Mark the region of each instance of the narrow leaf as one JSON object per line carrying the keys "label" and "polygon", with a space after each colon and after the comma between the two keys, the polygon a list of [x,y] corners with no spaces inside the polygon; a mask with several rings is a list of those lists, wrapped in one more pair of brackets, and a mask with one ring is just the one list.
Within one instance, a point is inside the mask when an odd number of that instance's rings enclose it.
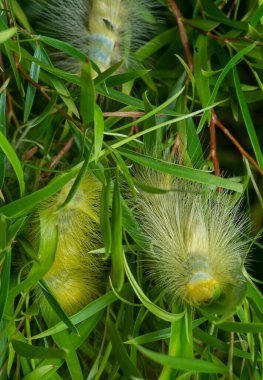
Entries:
{"label": "narrow leaf", "polygon": [[137,296],[145,307],[151,312],[161,319],[162,319],[166,321],[172,322],[182,318],[184,316],[184,312],[177,314],[173,314],[166,311],[162,309],[150,301],[143,291],[142,290],[136,281],[130,269],[124,254],[123,256],[124,258],[124,266],[126,274],[133,288],[133,289]]}
{"label": "narrow leaf", "polygon": [[12,340],[12,345],[17,354],[24,357],[31,359],[36,359],[57,358],[65,358],[66,356],[66,351],[59,349],[53,349],[36,346],[31,345],[18,340]]}
{"label": "narrow leaf", "polygon": [[20,162],[12,146],[7,139],[4,134],[0,131],[0,146],[13,168],[16,174],[19,183],[20,191],[21,196],[23,196],[25,189],[24,175],[22,167]]}
{"label": "narrow leaf", "polygon": [[1,274],[0,301],[0,320],[1,322],[2,318],[4,311],[7,298],[8,294],[10,278],[11,262],[11,252],[10,248],[5,251],[5,255],[4,263],[1,270]]}
{"label": "narrow leaf", "polygon": [[14,36],[17,30],[17,28],[15,27],[11,27],[13,28],[10,28],[0,32],[0,44],[4,43],[5,42]]}
{"label": "narrow leaf", "polygon": [[122,287],[124,279],[123,259],[122,236],[122,217],[121,213],[122,211],[121,206],[120,193],[118,181],[118,176],[115,182],[113,194],[112,211],[112,219],[111,223],[112,229],[112,246],[111,250],[112,268],[112,280],[114,287],[118,292]]}
{"label": "narrow leaf", "polygon": [[137,163],[151,168],[155,170],[170,174],[180,178],[195,182],[202,183],[209,186],[216,186],[232,190],[239,192],[243,192],[243,188],[242,184],[237,183],[228,179],[222,178],[194,168],[182,166],[178,164],[171,163],[153,158],[125,149],[120,149],[120,153],[126,157]]}
{"label": "narrow leaf", "polygon": [[242,90],[241,85],[236,68],[237,67],[233,67],[233,74],[235,87],[237,96],[239,103],[240,109],[242,113],[243,117],[247,130],[250,140],[256,156],[258,163],[261,168],[263,168],[263,152],[256,134],[255,128],[249,110],[244,94]]}
{"label": "narrow leaf", "polygon": [[[6,90],[4,90],[2,94],[0,96],[0,132],[2,132],[5,136],[6,134]],[[0,190],[2,187],[4,182],[5,174],[5,156],[3,152],[3,151],[0,150]]]}
{"label": "narrow leaf", "polygon": [[109,320],[108,322],[110,339],[112,344],[112,350],[119,364],[119,365],[126,376],[130,379],[141,379],[143,378],[136,366],[133,364],[123,344],[116,328],[112,321]]}
{"label": "narrow leaf", "polygon": [[94,111],[94,159],[96,164],[98,161],[102,147],[103,142],[104,128],[104,117],[102,112],[99,106],[95,104]]}
{"label": "narrow leaf", "polygon": [[94,112],[96,99],[95,96],[95,90],[94,83],[92,77],[92,71],[91,64],[86,62],[85,62],[82,67],[81,74],[81,81],[80,86],[81,84],[80,106],[80,112],[83,119],[83,121],[86,127],[94,120]]}
{"label": "narrow leaf", "polygon": [[[220,87],[222,82],[230,70],[238,63],[240,59],[254,49],[257,43],[257,42],[252,43],[254,44],[250,44],[241,50],[234,56],[233,56],[221,72],[214,86],[214,88],[207,106],[209,106],[213,104],[216,98],[216,96]],[[203,114],[199,123],[197,131],[198,131],[198,134],[202,129],[210,113],[209,109],[203,113]]]}
{"label": "narrow leaf", "polygon": [[[30,83],[28,83],[25,102],[24,111],[24,123],[28,120],[34,100],[36,91],[36,87],[34,86]],[[38,82],[39,74],[40,70],[40,66],[34,62],[32,62],[30,70],[30,77],[36,82]],[[41,50],[39,46],[37,44],[36,49],[34,55],[37,59],[41,59]]]}
{"label": "narrow leaf", "polygon": [[141,346],[137,346],[138,350],[150,359],[162,365],[172,368],[184,371],[190,371],[213,374],[214,373],[219,373],[224,374],[228,369],[223,365],[214,364],[214,363],[202,360],[196,359],[190,358],[192,359],[181,357],[174,357],[167,355],[158,353],[145,348]]}

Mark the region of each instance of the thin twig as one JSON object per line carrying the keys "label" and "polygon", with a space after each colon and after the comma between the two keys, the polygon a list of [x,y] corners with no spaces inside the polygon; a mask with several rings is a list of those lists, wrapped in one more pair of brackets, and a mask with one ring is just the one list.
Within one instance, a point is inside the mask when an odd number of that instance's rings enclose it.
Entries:
{"label": "thin twig", "polygon": [[210,124],[210,149],[211,157],[213,162],[215,175],[218,176],[220,176],[220,172],[219,163],[217,155],[216,146],[216,133],[215,129],[216,117],[215,113],[212,109],[212,114]]}
{"label": "thin twig", "polygon": [[183,162],[182,155],[181,142],[181,138],[179,133],[177,133],[176,136],[175,141],[173,145],[171,153],[172,157],[176,157],[176,162],[180,164],[184,163]]}
{"label": "thin twig", "polygon": [[[63,157],[70,149],[74,143],[74,139],[72,136],[65,144],[62,149],[61,149],[57,155],[53,160],[49,166],[49,169],[55,169],[59,163],[60,161]],[[47,172],[49,171],[42,173],[42,178],[46,178],[50,176],[51,172]]]}
{"label": "thin twig", "polygon": [[47,94],[43,86],[41,86],[38,82],[34,81],[31,77],[24,69],[18,61],[17,56],[18,55],[14,54],[16,62],[16,65],[18,69],[30,83],[31,84],[39,90],[48,101],[51,101],[51,97]]}
{"label": "thin twig", "polygon": [[[254,42],[254,40],[245,36],[241,37],[232,37],[234,38],[228,37],[227,38],[220,36],[216,35],[210,32],[204,32],[203,30],[203,34],[207,35],[207,36],[216,40],[223,41],[227,43],[233,41],[241,41]],[[201,30],[199,29],[198,29],[199,31]]]}
{"label": "thin twig", "polygon": [[30,159],[38,152],[39,148],[38,146],[35,146],[33,147],[27,151],[22,155],[22,160],[25,161],[29,160]]}
{"label": "thin twig", "polygon": [[237,0],[234,0],[232,3],[232,4],[227,14],[227,17],[230,18],[231,14],[235,8],[237,4]]}
{"label": "thin twig", "polygon": [[185,28],[183,21],[182,23],[182,18],[183,18],[180,10],[178,6],[174,0],[169,0],[169,3],[172,9],[175,16],[177,22],[180,35],[184,51],[187,59],[188,65],[191,71],[193,70],[193,59],[192,54],[189,47],[188,38]]}
{"label": "thin twig", "polygon": [[7,88],[7,93],[6,91],[7,97],[7,109],[8,121],[10,122],[12,118],[13,120],[15,125],[17,129],[20,127],[20,124],[16,116],[15,112],[13,108],[12,97],[10,93]]}
{"label": "thin twig", "polygon": [[[130,129],[129,136],[133,136],[135,134],[139,132],[139,128],[137,124],[134,124]],[[136,121],[134,117],[133,118],[134,122]]]}
{"label": "thin twig", "polygon": [[232,142],[237,148],[242,155],[246,157],[251,164],[257,169],[259,173],[263,175],[263,169],[259,167],[259,166],[257,163],[250,155],[240,144],[233,136],[227,128],[216,118],[215,123],[223,132]]}
{"label": "thin twig", "polygon": [[6,0],[5,3],[6,10],[8,19],[8,23],[10,27],[13,27],[14,26],[12,16],[10,11],[9,2],[10,1]]}

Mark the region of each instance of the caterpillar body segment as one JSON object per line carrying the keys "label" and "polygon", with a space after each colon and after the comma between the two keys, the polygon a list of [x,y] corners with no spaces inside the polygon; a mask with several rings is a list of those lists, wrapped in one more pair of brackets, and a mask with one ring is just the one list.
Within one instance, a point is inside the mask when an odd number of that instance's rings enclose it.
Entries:
{"label": "caterpillar body segment", "polygon": [[[46,35],[59,39],[71,44],[80,50],[90,59],[96,64],[101,71],[105,70],[115,63],[123,60],[126,67],[131,60],[131,52],[137,48],[144,42],[152,29],[154,19],[150,11],[152,4],[146,0],[81,0],[77,1],[71,0],[57,0],[45,1],[27,0],[32,4],[31,11],[28,11],[29,18],[31,18],[37,32]],[[61,68],[74,73],[80,73],[82,62],[71,56],[67,56],[60,53],[53,53],[57,63]]]}
{"label": "caterpillar body segment", "polygon": [[[101,240],[99,222],[99,213],[101,186],[97,179],[90,173],[81,183],[73,199],[63,208],[60,207],[64,202],[72,185],[71,182],[62,188],[60,192],[52,197],[42,205],[38,212],[41,219],[41,236],[48,237],[51,230],[57,227],[58,233],[58,237],[57,248],[54,261],[50,269],[45,275],[43,279],[53,295],[65,312],[69,315],[74,314],[100,295],[103,288],[103,266],[101,258],[97,255],[90,253],[90,251],[101,247]],[[51,309],[41,292],[37,289],[37,296],[44,316],[48,314]],[[32,233],[34,237],[33,243],[37,244],[38,232],[37,230]],[[40,260],[46,260],[43,256]],[[44,254],[49,255],[49,251]]]}
{"label": "caterpillar body segment", "polygon": [[144,170],[138,177],[152,187],[170,190],[162,194],[154,194],[141,191],[137,201],[137,217],[148,242],[148,252],[144,252],[144,259],[145,267],[149,276],[165,295],[174,302],[185,302],[194,306],[206,305],[219,298],[220,295],[226,293],[229,287],[236,286],[242,281],[242,271],[248,240],[241,237],[247,227],[247,220],[240,212],[240,203],[236,204],[228,193],[220,192],[208,189],[203,185],[192,183],[150,170]]}
{"label": "caterpillar body segment", "polygon": [[91,8],[89,20],[89,31],[90,35],[89,40],[89,58],[97,64],[101,71],[105,70],[113,63],[121,60],[120,47],[123,38],[125,38],[125,28],[124,26],[128,16],[127,7],[124,6],[122,0],[117,0],[113,1],[94,1]]}

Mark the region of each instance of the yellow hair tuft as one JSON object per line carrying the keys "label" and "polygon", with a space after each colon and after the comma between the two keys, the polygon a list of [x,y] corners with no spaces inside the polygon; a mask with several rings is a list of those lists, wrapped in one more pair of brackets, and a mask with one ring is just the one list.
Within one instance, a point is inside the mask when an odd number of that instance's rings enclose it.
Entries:
{"label": "yellow hair tuft", "polygon": [[[103,268],[103,264],[101,259],[98,255],[88,252],[101,246],[101,240],[99,220],[99,211],[100,203],[101,185],[92,173],[89,173],[81,183],[75,195],[66,206],[61,208],[69,192],[72,185],[72,181],[61,189],[61,191],[52,197],[40,207],[38,212],[42,222],[43,230],[42,235],[45,239],[54,228],[58,228],[58,239],[55,259],[50,269],[43,278],[51,292],[65,312],[70,315],[78,311],[85,306],[95,298],[99,296],[102,290]],[[37,294],[44,315],[50,312],[51,309],[44,297],[38,289]],[[37,232],[35,232],[34,245],[37,245]],[[44,253],[49,256],[49,251]],[[45,261],[45,256],[40,259]]]}

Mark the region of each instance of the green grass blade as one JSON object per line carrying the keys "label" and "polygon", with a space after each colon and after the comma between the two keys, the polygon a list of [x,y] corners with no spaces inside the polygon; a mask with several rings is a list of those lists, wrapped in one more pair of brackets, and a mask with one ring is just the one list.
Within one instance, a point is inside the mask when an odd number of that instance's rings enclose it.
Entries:
{"label": "green grass blade", "polygon": [[80,364],[79,358],[76,351],[73,348],[71,340],[71,335],[69,335],[68,331],[63,331],[58,334],[54,335],[53,338],[59,348],[66,351],[67,353],[66,357],[65,358],[66,364],[67,366],[72,379],[75,379],[84,380],[83,374],[82,371]]}
{"label": "green grass blade", "polygon": [[71,345],[73,350],[77,350],[87,339],[88,337],[91,333],[96,327],[98,323],[101,319],[103,314],[103,310],[100,311],[82,322],[78,327],[78,335],[73,333],[70,334],[70,339]]}
{"label": "green grass blade", "polygon": [[233,322],[224,322],[218,325],[218,326],[221,330],[235,332],[244,333],[249,333],[262,334],[263,332],[263,323],[251,323]]}
{"label": "green grass blade", "polygon": [[41,235],[39,248],[38,253],[39,262],[34,262],[33,266],[28,275],[27,278],[17,285],[10,289],[9,294],[10,297],[13,298],[23,291],[32,287],[45,275],[52,265],[54,261],[55,254],[57,246],[57,229],[55,228],[47,230],[45,227],[45,220],[42,218],[40,218],[40,233]]}
{"label": "green grass blade", "polygon": [[101,200],[100,217],[100,222],[102,235],[103,245],[105,249],[105,258],[109,258],[112,242],[111,228],[110,219],[110,209],[111,187],[111,181],[109,173],[106,169],[105,172],[106,182],[104,185],[103,183]]}
{"label": "green grass blade", "polygon": [[202,373],[217,374],[215,373],[224,374],[228,369],[223,365],[214,364],[214,363],[203,360],[197,359],[190,359],[182,357],[173,357],[163,354],[158,353],[145,348],[141,346],[137,346],[138,350],[147,357],[152,360],[162,365],[172,368],[184,371],[192,371]]}
{"label": "green grass blade", "polygon": [[92,74],[92,68],[90,63],[85,62],[82,67],[81,74],[81,80],[80,85],[81,83],[80,105],[80,112],[84,123],[86,127],[94,120],[94,112],[96,99],[94,81],[93,83]]}
{"label": "green grass blade", "polygon": [[[111,148],[114,149],[118,148],[124,145],[133,141],[136,141],[137,138],[152,132],[166,126],[170,126],[174,124],[179,122],[179,121],[187,119],[200,114],[201,113],[214,107],[218,104],[219,104],[226,101],[224,99],[223,101],[200,110],[192,112],[182,116],[177,117],[153,126],[146,129],[131,136],[124,138],[120,141],[111,145]],[[147,119],[147,115],[151,117],[151,112],[144,116],[143,116],[144,119],[141,118],[139,122],[144,120]],[[127,124],[123,127],[117,129],[121,129],[126,128],[134,124],[132,123],[134,122]]]}
{"label": "green grass blade", "polygon": [[[0,132],[2,132],[4,136],[5,134],[6,136],[6,90],[4,90],[2,94],[0,96]],[[4,153],[0,150],[0,190],[2,187],[4,182],[5,174],[5,157]]]}
{"label": "green grass blade", "polygon": [[[244,48],[239,51],[235,56],[233,56],[221,72],[215,84],[209,101],[206,106],[208,106],[212,105],[215,101],[218,91],[222,83],[222,82],[231,69],[239,62],[241,58],[253,50],[257,44],[255,41],[254,43],[250,44]],[[197,129],[198,134],[201,131],[210,113],[209,109],[203,113]]]}
{"label": "green grass blade", "polygon": [[[83,321],[93,316],[114,302],[118,299],[113,292],[109,292],[92,302],[79,312],[76,314],[70,317],[71,321],[74,325]],[[61,322],[56,325],[43,332],[32,337],[32,339],[37,339],[52,335],[60,332],[66,329],[68,327],[63,323]]]}
{"label": "green grass blade", "polygon": [[10,280],[11,264],[11,250],[9,247],[4,253],[4,258],[5,256],[4,263],[1,269],[1,278],[0,285],[1,283],[0,292],[0,322],[1,322],[5,307],[8,294]]}
{"label": "green grass blade", "polygon": [[153,169],[159,171],[176,176],[176,177],[185,179],[187,180],[204,184],[208,186],[215,186],[224,188],[238,192],[243,192],[243,185],[227,179],[216,176],[200,170],[171,163],[161,160],[153,158],[125,149],[121,149],[119,150],[122,155],[139,164]]}
{"label": "green grass blade", "polygon": [[122,223],[124,228],[133,239],[138,245],[138,246],[142,248],[147,249],[146,239],[143,235],[138,223],[132,212],[123,198],[122,201]]}
{"label": "green grass blade", "polygon": [[1,44],[7,41],[13,37],[16,33],[17,29],[16,27],[11,27],[13,28],[10,28],[0,32],[0,44]]}
{"label": "green grass blade", "polygon": [[73,57],[83,62],[85,62],[87,58],[85,54],[81,51],[75,47],[66,42],[53,38],[45,36],[39,35],[38,37],[37,35],[37,40],[41,41],[48,45]]}
{"label": "green grass blade", "polygon": [[117,74],[110,77],[105,81],[107,86],[110,87],[115,87],[123,84],[129,81],[134,80],[145,75],[150,71],[145,69],[144,70],[140,70],[128,72],[120,74]]}
{"label": "green grass blade", "polygon": [[112,280],[114,287],[117,291],[120,291],[123,285],[124,279],[123,256],[122,237],[122,213],[120,193],[119,185],[118,180],[118,175],[114,185],[113,195],[112,208],[111,233],[112,239],[111,251],[112,271]]}
{"label": "green grass blade", "polygon": [[[24,115],[23,119],[24,123],[27,121],[31,111],[35,96],[36,92],[36,87],[34,86],[30,83],[28,83],[28,87],[27,87],[25,103],[24,108]],[[40,66],[38,65],[34,62],[32,62],[29,75],[36,82],[38,82],[40,69]],[[37,44],[36,49],[34,55],[37,59],[41,59],[41,50],[39,46]]]}
{"label": "green grass blade", "polygon": [[136,337],[129,340],[124,343],[126,344],[133,344],[137,345],[154,342],[155,341],[166,339],[169,339],[171,335],[171,328],[168,328],[164,329],[148,333],[141,336]]}
{"label": "green grass blade", "polygon": [[236,68],[237,67],[232,67],[234,82],[237,96],[239,103],[240,109],[242,113],[243,117],[252,146],[259,165],[262,169],[263,167],[263,152],[259,143],[255,129],[249,110],[244,94],[242,90],[241,85]]}
{"label": "green grass blade", "polygon": [[17,177],[19,183],[20,191],[20,195],[23,196],[25,191],[25,186],[23,169],[19,160],[12,146],[7,139],[4,134],[0,131],[0,147],[12,166]]}
{"label": "green grass blade", "polygon": [[40,279],[39,284],[43,293],[49,304],[60,319],[63,322],[68,326],[70,330],[76,334],[78,334],[78,330],[77,329],[72,323],[57,301],[55,297],[52,294],[46,283],[42,280],[41,281]]}
{"label": "green grass blade", "polygon": [[68,89],[64,83],[60,80],[52,76],[51,75],[50,79],[54,87],[58,94],[61,98],[65,104],[68,108],[68,110],[74,114],[78,119],[79,117],[79,112],[77,107],[74,102]]}
{"label": "green grass blade", "polygon": [[22,198],[0,208],[0,212],[4,215],[8,217],[12,218],[20,216],[27,214],[39,204],[47,199],[52,195],[58,191],[68,182],[75,177],[79,169],[79,166],[77,166],[71,171],[63,174],[56,178],[52,181],[45,187]]}
{"label": "green grass blade", "polygon": [[125,375],[130,379],[141,379],[143,378],[139,371],[135,366],[130,359],[116,328],[112,321],[109,320],[108,323],[109,330],[109,334],[112,345],[112,350],[113,354],[116,358],[120,367]]}
{"label": "green grass blade", "polygon": [[67,354],[65,350],[57,349],[43,348],[45,347],[35,346],[31,345],[18,340],[12,340],[12,345],[17,354],[24,357],[32,359],[36,359],[57,358],[65,358]]}
{"label": "green grass blade", "polygon": [[48,364],[46,365],[41,365],[35,369],[25,376],[24,375],[23,380],[37,380],[35,379],[41,380],[48,379],[48,377],[45,377],[50,375],[60,367],[58,365],[57,367],[53,364]]}
{"label": "green grass blade", "polygon": [[208,51],[207,53],[208,38],[200,33],[196,41],[194,53],[194,72],[196,84],[196,89],[198,93],[202,106],[204,107],[208,104],[210,96],[209,78],[203,75],[203,70],[207,70],[207,57]]}
{"label": "green grass blade", "polygon": [[103,142],[104,130],[104,117],[102,112],[99,106],[95,104],[94,111],[94,159],[95,163],[97,163],[99,158],[102,147]]}

